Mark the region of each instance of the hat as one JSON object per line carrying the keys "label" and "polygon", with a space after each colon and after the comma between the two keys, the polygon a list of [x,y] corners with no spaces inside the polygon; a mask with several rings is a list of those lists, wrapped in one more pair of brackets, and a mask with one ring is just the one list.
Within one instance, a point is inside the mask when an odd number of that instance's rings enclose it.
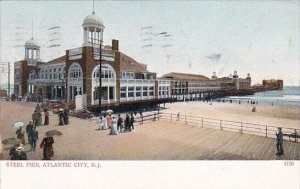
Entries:
{"label": "hat", "polygon": [[60,107],[59,111],[63,111],[62,107],[61,109]]}
{"label": "hat", "polygon": [[115,118],[115,115],[112,115],[112,118]]}
{"label": "hat", "polygon": [[24,150],[23,144],[22,146],[17,147],[16,150],[17,151],[19,152]]}

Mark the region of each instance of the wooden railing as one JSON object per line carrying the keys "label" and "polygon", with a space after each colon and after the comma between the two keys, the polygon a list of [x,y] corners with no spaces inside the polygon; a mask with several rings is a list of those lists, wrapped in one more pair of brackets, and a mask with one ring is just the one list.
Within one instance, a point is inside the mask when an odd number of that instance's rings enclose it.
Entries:
{"label": "wooden railing", "polygon": [[[161,118],[170,120],[170,122],[176,122],[183,123],[187,125],[201,126],[201,127],[217,129],[224,131],[239,132],[237,133],[244,134],[249,134],[267,137],[270,138],[276,138],[276,132],[278,132],[278,128],[279,126],[274,126],[259,124],[244,122],[217,119],[202,117],[191,116],[174,114],[168,113],[164,113],[160,114]],[[293,137],[289,137],[294,135],[294,133],[299,133],[299,129],[292,128],[280,126],[282,129],[282,131],[284,135],[284,139],[287,140],[298,141]]]}

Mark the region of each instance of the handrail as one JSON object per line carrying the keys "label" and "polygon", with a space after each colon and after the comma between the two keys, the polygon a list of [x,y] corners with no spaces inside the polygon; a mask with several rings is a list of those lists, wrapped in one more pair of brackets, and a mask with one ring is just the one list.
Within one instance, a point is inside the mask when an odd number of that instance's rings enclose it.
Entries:
{"label": "handrail", "polygon": [[[274,138],[278,127],[270,125],[260,124],[254,123],[242,122],[226,120],[210,118],[182,115],[175,114],[169,113],[165,113],[161,112],[163,118],[167,119],[171,119],[171,122],[176,121],[178,121],[187,125],[195,125],[199,126],[213,128],[211,127],[218,128],[221,130],[235,130],[242,134],[245,133],[250,134],[248,133],[253,133],[260,136],[263,135],[270,138],[270,137]],[[299,133],[299,129],[292,128],[288,127],[282,127],[282,131],[283,131],[285,137],[288,137],[288,134],[291,134],[295,132],[295,131]]]}

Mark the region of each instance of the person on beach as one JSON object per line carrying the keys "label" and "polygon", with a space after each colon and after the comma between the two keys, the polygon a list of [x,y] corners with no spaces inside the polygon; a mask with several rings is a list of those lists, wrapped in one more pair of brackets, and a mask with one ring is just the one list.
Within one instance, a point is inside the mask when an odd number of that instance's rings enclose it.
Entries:
{"label": "person on beach", "polygon": [[17,138],[21,140],[22,144],[25,145],[25,138],[24,133],[26,132],[24,132],[22,127],[18,127],[20,128],[16,130]]}
{"label": "person on beach", "polygon": [[43,149],[43,160],[51,160],[51,159],[54,155],[53,145],[54,141],[53,137],[51,136],[46,136],[42,141],[40,145],[40,148]]}
{"label": "person on beach", "polygon": [[130,121],[130,130],[134,130],[134,118],[133,114],[131,114]]}
{"label": "person on beach", "polygon": [[33,128],[30,135],[31,137],[31,144],[30,142],[31,146],[31,150],[35,151],[36,147],[36,143],[39,138],[38,137],[38,130],[37,132],[36,127],[33,127]]}
{"label": "person on beach", "polygon": [[177,117],[177,121],[181,120],[180,119],[180,112],[178,112]]}
{"label": "person on beach", "polygon": [[117,128],[118,132],[122,132],[123,119],[122,118],[120,114],[118,115]]}
{"label": "person on beach", "polygon": [[278,133],[276,133],[277,145],[276,143],[277,151],[277,155],[284,155],[283,144],[283,137],[282,128],[279,127],[278,129]]}
{"label": "person on beach", "polygon": [[45,109],[44,112],[44,125],[49,125],[49,113],[47,109]]}
{"label": "person on beach", "polygon": [[112,118],[112,124],[110,132],[111,135],[117,135],[118,134],[117,127],[117,121],[115,115],[113,115]]}
{"label": "person on beach", "polygon": [[34,126],[33,127],[32,121],[29,121],[29,123],[26,127],[26,133],[28,137],[28,143],[31,144],[31,132]]}

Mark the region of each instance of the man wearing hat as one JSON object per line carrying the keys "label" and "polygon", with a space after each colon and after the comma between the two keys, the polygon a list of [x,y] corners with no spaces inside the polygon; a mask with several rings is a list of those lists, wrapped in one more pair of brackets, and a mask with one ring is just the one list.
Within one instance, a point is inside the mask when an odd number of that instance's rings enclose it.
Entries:
{"label": "man wearing hat", "polygon": [[36,127],[33,127],[33,128],[30,135],[31,137],[31,144],[30,142],[31,146],[31,150],[35,151],[36,147],[36,143],[39,138],[38,137],[38,130],[37,132]]}
{"label": "man wearing hat", "polygon": [[28,143],[31,144],[31,136],[30,136],[33,128],[33,124],[32,121],[29,121],[29,123],[26,127],[26,133],[28,137]]}
{"label": "man wearing hat", "polygon": [[16,148],[16,152],[18,153],[18,160],[27,160],[27,155],[25,151],[24,152],[24,148],[22,144],[20,144],[19,147]]}
{"label": "man wearing hat", "polygon": [[277,146],[277,155],[282,155],[284,154],[283,145],[283,137],[282,128],[279,127],[278,130],[280,132],[276,133],[277,143],[276,148]]}

